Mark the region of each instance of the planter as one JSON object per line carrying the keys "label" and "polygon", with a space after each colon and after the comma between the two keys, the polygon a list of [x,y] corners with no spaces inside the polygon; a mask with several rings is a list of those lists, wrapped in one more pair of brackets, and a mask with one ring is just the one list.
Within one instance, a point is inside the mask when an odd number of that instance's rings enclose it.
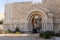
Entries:
{"label": "planter", "polygon": [[55,37],[55,40],[60,40],[60,37]]}

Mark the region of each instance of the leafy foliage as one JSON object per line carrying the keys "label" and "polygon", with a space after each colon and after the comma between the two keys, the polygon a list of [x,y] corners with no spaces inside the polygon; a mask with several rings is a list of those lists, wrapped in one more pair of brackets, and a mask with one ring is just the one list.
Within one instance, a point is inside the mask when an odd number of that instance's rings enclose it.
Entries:
{"label": "leafy foliage", "polygon": [[20,34],[20,32],[16,31],[16,34]]}
{"label": "leafy foliage", "polygon": [[41,37],[43,37],[44,33],[43,32],[38,35]]}
{"label": "leafy foliage", "polygon": [[15,33],[16,31],[20,32],[19,28],[18,27],[15,29]]}
{"label": "leafy foliage", "polygon": [[41,37],[42,37],[46,39],[50,39],[52,35],[53,36],[54,36],[54,32],[52,31],[44,31],[46,32],[42,32],[38,35]]}
{"label": "leafy foliage", "polygon": [[47,32],[44,32],[44,36],[42,36],[46,39],[52,38],[51,37],[51,33],[49,31],[45,31]]}

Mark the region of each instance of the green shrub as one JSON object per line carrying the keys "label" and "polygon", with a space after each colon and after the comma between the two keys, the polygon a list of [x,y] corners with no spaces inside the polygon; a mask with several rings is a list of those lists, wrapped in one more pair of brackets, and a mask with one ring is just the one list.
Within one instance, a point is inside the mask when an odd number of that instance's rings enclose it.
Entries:
{"label": "green shrub", "polygon": [[19,28],[16,28],[15,31],[16,33],[16,31],[20,31]]}
{"label": "green shrub", "polygon": [[40,32],[39,36],[45,38],[46,39],[50,39],[52,35],[53,37],[54,33],[53,31],[46,31],[41,33]]}
{"label": "green shrub", "polygon": [[20,34],[20,32],[18,31],[16,31],[16,34]]}
{"label": "green shrub", "polygon": [[54,31],[45,31],[51,34],[51,36],[54,36],[55,35]]}
{"label": "green shrub", "polygon": [[55,35],[56,37],[60,37],[60,33],[56,33]]}
{"label": "green shrub", "polygon": [[46,39],[50,39],[51,37],[51,33],[49,31],[45,31],[43,37]]}
{"label": "green shrub", "polygon": [[41,37],[43,37],[44,33],[43,32],[38,35]]}
{"label": "green shrub", "polygon": [[19,34],[21,33],[18,27],[16,28],[14,33]]}

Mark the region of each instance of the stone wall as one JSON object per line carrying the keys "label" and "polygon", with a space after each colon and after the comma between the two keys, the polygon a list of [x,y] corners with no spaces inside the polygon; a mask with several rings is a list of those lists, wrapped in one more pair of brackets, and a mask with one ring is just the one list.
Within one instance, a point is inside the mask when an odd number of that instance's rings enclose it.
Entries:
{"label": "stone wall", "polygon": [[[27,25],[28,21],[27,19],[29,14],[33,11],[37,11],[41,10],[42,11],[47,15],[48,19],[52,19],[53,22],[51,23],[57,24],[58,23],[59,28],[60,28],[59,24],[60,26],[60,13],[59,9],[60,11],[60,6],[58,0],[53,0],[55,1],[51,0],[46,0],[41,3],[34,4],[31,2],[18,2],[10,4],[6,4],[5,7],[5,19],[4,24],[6,24],[9,26],[8,24],[15,25],[13,28],[15,27],[15,29],[18,24],[20,28],[21,27],[20,29],[25,31],[29,30],[28,29]],[[54,30],[56,30],[55,28]],[[5,26],[6,26],[7,25],[5,25]],[[54,24],[54,26],[55,26],[55,25]],[[56,25],[56,27],[57,27],[57,26]],[[9,27],[8,26],[8,28],[9,28]]]}

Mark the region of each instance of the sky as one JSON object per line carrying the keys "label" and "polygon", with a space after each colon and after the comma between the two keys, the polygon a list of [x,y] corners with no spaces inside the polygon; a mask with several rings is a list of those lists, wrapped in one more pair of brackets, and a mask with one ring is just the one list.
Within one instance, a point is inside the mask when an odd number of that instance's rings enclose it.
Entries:
{"label": "sky", "polygon": [[4,13],[5,9],[5,4],[7,3],[18,2],[25,2],[30,1],[37,2],[41,2],[41,0],[0,0],[0,13]]}

